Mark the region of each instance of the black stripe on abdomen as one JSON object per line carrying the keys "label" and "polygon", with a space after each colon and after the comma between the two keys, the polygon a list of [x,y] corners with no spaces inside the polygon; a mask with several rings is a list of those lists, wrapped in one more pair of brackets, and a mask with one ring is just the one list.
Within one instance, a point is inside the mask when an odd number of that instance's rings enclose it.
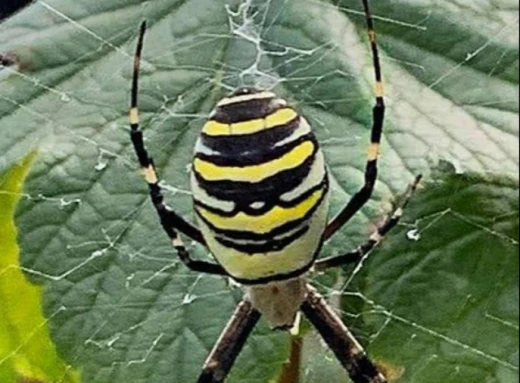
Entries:
{"label": "black stripe on abdomen", "polygon": [[263,203],[263,206],[253,208],[250,203],[246,204],[240,204],[235,202],[235,206],[233,210],[225,211],[209,205],[201,201],[194,197],[194,205],[199,206],[206,210],[224,217],[232,217],[241,212],[242,212],[250,216],[262,216],[276,206],[287,208],[295,207],[308,198],[317,191],[323,189],[328,190],[328,177],[326,173],[321,182],[315,186],[312,187],[292,200],[288,201],[281,200],[280,198],[271,198],[254,201]]}
{"label": "black stripe on abdomen", "polygon": [[241,242],[237,242],[222,236],[216,236],[215,238],[221,245],[239,251],[243,253],[252,255],[278,251],[282,250],[301,237],[309,230],[309,226],[307,225],[299,229],[292,234],[282,238],[259,241]]}
{"label": "black stripe on abdomen", "polygon": [[274,199],[278,200],[279,196],[288,192],[294,189],[303,182],[309,173],[315,160],[317,149],[316,151],[299,166],[295,168],[282,171],[257,183],[248,182],[230,181],[225,180],[221,181],[207,181],[202,177],[193,169],[195,178],[201,188],[209,195],[220,200],[230,201],[240,205],[249,205],[258,201],[265,201],[269,199]]}
{"label": "black stripe on abdomen", "polygon": [[246,150],[243,148],[239,151],[226,150],[219,153],[210,155],[199,152],[194,157],[221,167],[242,167],[260,165],[280,158],[301,144],[307,141],[313,143],[316,151],[318,144],[312,133],[309,134],[302,136],[295,140],[281,146],[272,146],[265,147],[258,145],[253,150]]}
{"label": "black stripe on abdomen", "polygon": [[254,151],[260,148],[269,148],[291,136],[299,126],[300,122],[300,116],[287,124],[272,128],[259,132],[247,135],[219,136],[212,136],[202,133],[200,138],[203,145],[213,151],[221,153],[228,153],[230,155],[242,152]]}
{"label": "black stripe on abdomen", "polygon": [[217,107],[210,117],[210,120],[222,123],[230,124],[252,120],[258,119],[262,119],[285,106],[285,104],[280,99],[272,98],[265,98],[261,99],[254,99],[246,101],[233,103]]}
{"label": "black stripe on abdomen", "polygon": [[277,227],[266,233],[258,233],[247,231],[221,229],[210,222],[200,213],[196,207],[194,209],[197,215],[211,230],[217,236],[219,236],[233,240],[268,241],[273,239],[274,237],[283,235],[297,228],[309,220],[319,207],[327,196],[328,190],[328,184],[326,184],[320,197],[316,202],[306,213],[302,218],[296,219],[285,223]]}

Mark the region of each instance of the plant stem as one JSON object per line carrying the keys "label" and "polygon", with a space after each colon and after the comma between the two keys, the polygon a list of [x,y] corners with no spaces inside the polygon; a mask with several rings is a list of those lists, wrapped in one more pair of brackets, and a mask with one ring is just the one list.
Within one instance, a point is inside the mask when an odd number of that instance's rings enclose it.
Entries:
{"label": "plant stem", "polygon": [[293,336],[291,343],[291,354],[288,362],[284,366],[282,373],[277,383],[299,383],[300,381],[301,360],[302,356],[302,349],[303,339],[298,336]]}

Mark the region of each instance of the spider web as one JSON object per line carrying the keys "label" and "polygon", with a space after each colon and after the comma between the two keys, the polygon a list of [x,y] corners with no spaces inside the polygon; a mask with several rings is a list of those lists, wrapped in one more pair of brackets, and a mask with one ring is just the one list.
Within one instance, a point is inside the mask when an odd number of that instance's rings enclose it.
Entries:
{"label": "spider web", "polygon": [[[57,48],[40,42],[39,34],[15,35],[16,17],[5,28],[16,37],[14,46],[3,40],[0,45],[17,52],[17,62],[0,70],[3,119],[39,129],[11,131],[0,142],[5,154],[0,161],[2,169],[23,156],[38,143],[39,158],[33,164],[18,219],[22,244],[22,267],[14,264],[3,269],[0,279],[21,268],[31,280],[51,286],[44,304],[46,319],[0,360],[0,365],[16,357],[48,323],[59,349],[67,350],[67,362],[73,365],[87,364],[84,373],[99,382],[117,381],[122,371],[157,366],[159,355],[173,349],[181,377],[192,377],[229,315],[241,291],[222,279],[191,274],[174,259],[136,173],[136,161],[129,145],[126,113],[132,54],[139,20],[154,20],[146,38],[141,81],[140,101],[147,144],[156,159],[168,201],[187,217],[191,217],[188,175],[193,143],[214,102],[222,95],[246,84],[275,90],[296,105],[311,122],[326,153],[331,172],[333,189],[332,213],[337,211],[362,183],[371,114],[372,67],[363,28],[363,18],[358,1],[234,1],[130,2],[118,10],[117,28],[110,28],[88,16],[116,11],[85,4],[82,10],[72,8],[64,1],[36,1],[25,15],[39,15],[33,26],[56,39]],[[515,175],[518,169],[517,126],[518,109],[517,64],[517,4],[437,1],[417,6],[411,1],[374,5],[381,43],[389,106],[379,187],[375,196],[359,216],[328,245],[323,255],[337,254],[361,244],[416,173],[429,171],[441,159],[450,161],[458,174],[469,171]],[[513,382],[519,366],[507,353],[471,340],[410,310],[381,299],[381,286],[390,287],[388,277],[379,284],[369,275],[380,275],[386,264],[374,260],[376,254],[338,275],[318,276],[313,283],[323,290],[369,350],[381,352],[396,333],[409,344],[416,342],[428,351],[409,371],[389,367],[412,382],[424,382],[445,359],[450,380],[472,379],[464,363],[477,364],[499,371],[491,375],[498,382]],[[454,207],[435,206],[407,217],[395,239],[382,249],[382,261],[391,248],[418,246],[436,236],[440,227],[459,224],[514,251],[519,245],[513,233],[493,223],[516,218],[497,208],[486,221]],[[265,383],[265,369],[274,373],[286,357],[287,338],[261,327],[242,357],[232,381]],[[331,383],[345,379],[329,353],[310,335],[302,381],[313,382],[326,376]],[[518,324],[505,309],[488,309],[477,318],[495,324],[504,338],[518,334]],[[27,67],[27,60],[49,48],[60,66]],[[69,319],[92,308],[91,295],[97,296],[92,316],[84,315],[79,335]],[[156,310],[131,321],[125,313],[152,305]],[[178,334],[170,330],[183,314],[189,321]],[[496,279],[506,275],[511,263],[504,261],[496,268]],[[455,353],[469,354],[470,361],[449,359]],[[200,258],[208,255],[193,243],[190,249]],[[194,348],[192,359],[178,351]],[[69,44],[81,40],[82,49],[74,50]],[[141,346],[123,350],[132,340]],[[111,294],[116,285],[127,292]],[[266,348],[275,354],[271,359],[265,357]],[[102,357],[112,362],[99,368]],[[80,339],[67,346],[66,337]],[[193,321],[201,316],[217,320]],[[470,295],[461,307],[472,304]],[[463,293],[471,294],[471,289],[460,287]],[[149,291],[162,291],[151,298]],[[58,381],[68,381],[65,373]],[[52,228],[61,227],[59,236]]]}

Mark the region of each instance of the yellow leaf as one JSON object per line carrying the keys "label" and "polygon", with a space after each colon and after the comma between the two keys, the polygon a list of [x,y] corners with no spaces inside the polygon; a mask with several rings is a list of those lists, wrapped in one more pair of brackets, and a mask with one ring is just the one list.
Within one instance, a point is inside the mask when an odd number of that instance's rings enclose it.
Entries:
{"label": "yellow leaf", "polygon": [[47,319],[43,317],[41,310],[41,292],[38,286],[31,285],[20,270],[18,257],[19,251],[16,241],[16,231],[13,220],[14,211],[21,194],[23,182],[29,167],[32,156],[12,169],[7,174],[0,178],[0,381],[4,383],[14,383],[27,379],[43,382],[56,382],[71,383],[79,381],[79,375],[69,366],[57,356],[55,347],[49,336],[47,324]]}

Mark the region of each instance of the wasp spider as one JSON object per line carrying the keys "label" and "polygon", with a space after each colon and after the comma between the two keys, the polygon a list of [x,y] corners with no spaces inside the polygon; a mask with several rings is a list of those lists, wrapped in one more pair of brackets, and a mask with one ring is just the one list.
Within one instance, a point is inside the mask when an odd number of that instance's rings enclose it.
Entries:
{"label": "wasp spider", "polygon": [[[183,263],[193,271],[230,277],[244,286],[245,295],[204,365],[197,383],[218,383],[224,381],[248,337],[262,315],[274,329],[290,329],[294,324],[297,313],[301,311],[320,333],[355,383],[382,383],[387,381],[334,311],[307,281],[308,273],[359,261],[378,244],[387,233],[398,224],[404,207],[418,184],[420,176],[410,187],[401,206],[394,211],[364,245],[344,255],[317,260],[322,244],[337,232],[370,199],[377,177],[377,162],[385,112],[382,77],[375,31],[368,0],[362,0],[365,12],[375,69],[376,103],[373,112],[373,124],[365,175],[365,183],[335,218],[327,223],[329,182],[324,157],[306,119],[273,92],[243,87],[220,101],[204,126],[196,145],[191,175],[191,185],[198,228],[186,221],[165,204],[154,163],[144,146],[137,105],[139,68],[146,25],[142,25],[135,58],[130,110],[131,138],[153,202],[163,227]],[[192,259],[179,234],[179,232],[207,247],[215,259],[216,264]]]}

